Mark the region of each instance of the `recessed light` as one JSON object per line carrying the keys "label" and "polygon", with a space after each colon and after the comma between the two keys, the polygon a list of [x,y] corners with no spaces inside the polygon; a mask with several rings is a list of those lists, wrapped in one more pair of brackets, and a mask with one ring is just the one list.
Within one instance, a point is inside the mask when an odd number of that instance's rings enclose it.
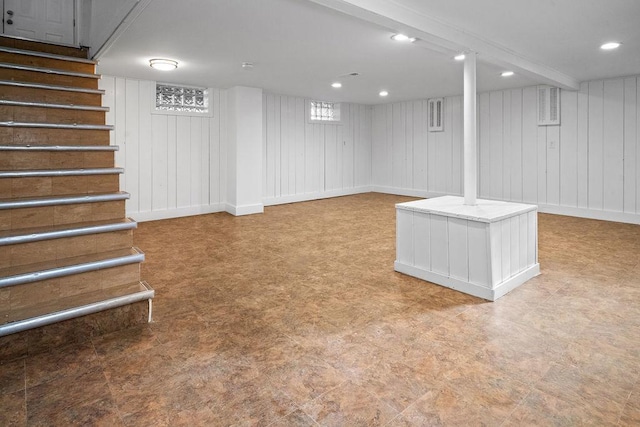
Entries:
{"label": "recessed light", "polygon": [[465,58],[465,54],[459,54],[454,57],[455,60],[460,61],[464,60]]}
{"label": "recessed light", "polygon": [[600,46],[601,49],[604,50],[610,50],[617,49],[619,46],[620,48],[621,43],[617,42],[609,42]]}
{"label": "recessed light", "polygon": [[388,91],[386,91],[382,90],[384,91],[379,92],[379,96],[384,97],[388,96]]}
{"label": "recessed light", "polygon": [[501,76],[504,77],[509,77],[514,75],[514,72],[512,71],[505,71],[501,73]]}
{"label": "recessed light", "polygon": [[334,88],[341,88],[342,86],[343,85],[339,82],[335,82],[330,85]]}
{"label": "recessed light", "polygon": [[398,33],[398,34],[393,35],[391,38],[392,40],[400,42],[414,42],[416,39],[417,38],[409,37],[406,35]]}
{"label": "recessed light", "polygon": [[178,66],[178,62],[174,60],[168,59],[157,58],[149,60],[149,64],[152,68],[163,71],[168,71],[176,69]]}

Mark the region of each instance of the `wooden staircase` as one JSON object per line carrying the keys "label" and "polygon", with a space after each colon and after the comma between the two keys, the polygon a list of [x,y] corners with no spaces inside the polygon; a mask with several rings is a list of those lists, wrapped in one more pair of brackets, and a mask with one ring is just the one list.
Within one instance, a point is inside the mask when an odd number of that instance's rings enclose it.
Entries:
{"label": "wooden staircase", "polygon": [[[140,266],[145,254],[132,246],[135,221],[125,217],[125,201],[130,195],[119,190],[119,176],[124,170],[114,166],[114,152],[118,147],[109,145],[111,126],[105,125],[106,108],[101,106],[103,91],[98,89],[99,75],[95,75],[95,62],[87,59],[85,50],[0,36],[0,347],[8,341],[31,340],[26,347],[57,345],[64,341],[64,336],[88,336],[114,330],[151,319],[151,300],[155,293],[146,283],[140,281]],[[82,333],[68,329],[78,328],[82,327]]]}

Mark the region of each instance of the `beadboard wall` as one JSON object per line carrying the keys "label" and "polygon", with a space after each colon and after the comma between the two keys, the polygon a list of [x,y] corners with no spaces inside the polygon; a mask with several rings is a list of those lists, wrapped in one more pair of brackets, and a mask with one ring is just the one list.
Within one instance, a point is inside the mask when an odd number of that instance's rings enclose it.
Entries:
{"label": "beadboard wall", "polygon": [[461,194],[462,190],[463,129],[462,124],[462,97],[448,97],[444,104],[444,132],[427,132],[427,100],[420,100],[373,106],[372,159],[372,181],[375,191],[414,196],[429,197],[450,194]]}
{"label": "beadboard wall", "polygon": [[[584,82],[577,92],[562,90],[561,95],[561,126],[537,126],[536,87],[483,93],[478,96],[479,134],[479,197],[539,204],[539,211],[640,224],[640,83],[638,77]],[[446,194],[462,194],[462,98],[449,96],[445,101],[445,132],[427,132],[425,128],[427,116],[426,101],[413,101],[373,106],[373,129],[372,178],[374,191],[428,197]]]}
{"label": "beadboard wall", "polygon": [[111,133],[111,144],[120,146],[116,156],[116,165],[125,168],[125,172],[121,177],[121,189],[130,193],[132,197],[126,202],[127,214],[140,221],[159,219],[223,211],[224,205],[226,174],[225,127],[226,107],[226,92],[216,89],[212,89],[210,101],[213,111],[213,117],[158,114],[152,113],[155,94],[155,82],[116,77],[102,76],[99,87],[105,90],[103,105],[108,106],[107,123],[115,126],[115,131]]}
{"label": "beadboard wall", "polygon": [[270,205],[330,197],[371,191],[371,133],[372,107],[346,103],[341,104],[341,124],[320,123],[309,123],[307,117],[306,100],[302,98],[264,93],[263,98],[263,175],[263,204]]}
{"label": "beadboard wall", "polygon": [[[561,126],[537,126],[536,87],[482,93],[478,97],[479,151],[479,197],[537,204],[539,211],[640,224],[640,83],[637,77],[584,82],[578,92],[561,91]],[[306,118],[306,99],[265,93],[263,97],[263,203],[269,205],[374,191],[423,197],[462,193],[462,97],[446,97],[444,132],[426,132],[427,102],[422,100],[370,106],[342,103],[342,124],[311,124]],[[127,213],[140,221],[221,211],[225,208],[226,168],[226,90],[212,90],[213,117],[195,117],[152,114],[154,82],[103,76],[100,86],[106,90],[105,105],[110,107],[106,122],[116,126],[111,143],[121,146],[116,155],[116,164],[125,168],[120,188],[131,193]]]}

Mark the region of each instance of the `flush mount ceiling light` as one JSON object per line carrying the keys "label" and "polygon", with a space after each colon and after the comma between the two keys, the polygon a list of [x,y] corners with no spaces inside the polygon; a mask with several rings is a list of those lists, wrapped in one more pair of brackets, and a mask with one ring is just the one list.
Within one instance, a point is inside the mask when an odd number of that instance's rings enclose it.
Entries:
{"label": "flush mount ceiling light", "polygon": [[339,82],[335,82],[330,85],[334,88],[341,88],[342,86],[343,85]]}
{"label": "flush mount ceiling light", "polygon": [[465,54],[460,54],[458,55],[457,55],[453,58],[457,61],[461,61],[465,59]]}
{"label": "flush mount ceiling light", "polygon": [[384,97],[388,96],[388,91],[383,91],[385,90],[379,92],[379,96]]}
{"label": "flush mount ceiling light", "polygon": [[176,69],[178,66],[178,62],[174,60],[168,59],[157,58],[149,60],[149,64],[152,68],[163,71],[170,71]]}
{"label": "flush mount ceiling light", "polygon": [[599,47],[603,50],[610,50],[617,49],[622,44],[619,42],[610,42],[603,44]]}
{"label": "flush mount ceiling light", "polygon": [[501,73],[501,76],[504,77],[509,77],[514,75],[514,72],[512,71],[505,71]]}
{"label": "flush mount ceiling light", "polygon": [[416,41],[416,38],[410,37],[409,37],[406,35],[398,33],[398,34],[393,35],[391,38],[392,40],[400,42],[409,42],[411,43]]}

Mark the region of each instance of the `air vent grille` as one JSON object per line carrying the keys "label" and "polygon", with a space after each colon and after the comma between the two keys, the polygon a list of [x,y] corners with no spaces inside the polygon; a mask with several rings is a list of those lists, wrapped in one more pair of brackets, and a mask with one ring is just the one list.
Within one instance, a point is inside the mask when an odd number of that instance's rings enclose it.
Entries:
{"label": "air vent grille", "polygon": [[543,126],[560,125],[560,89],[556,87],[546,86],[538,86],[538,125]]}
{"label": "air vent grille", "polygon": [[444,98],[433,98],[428,100],[428,132],[440,132],[444,130]]}

